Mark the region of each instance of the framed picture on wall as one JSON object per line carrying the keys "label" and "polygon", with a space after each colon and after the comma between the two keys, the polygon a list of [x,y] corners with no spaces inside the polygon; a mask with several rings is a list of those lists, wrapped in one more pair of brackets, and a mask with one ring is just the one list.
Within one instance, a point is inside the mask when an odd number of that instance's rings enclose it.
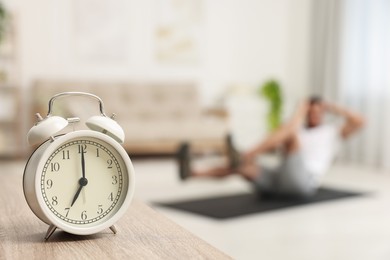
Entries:
{"label": "framed picture on wall", "polygon": [[129,42],[128,41],[128,25],[127,0],[73,0],[73,20],[74,42],[75,54],[78,60],[96,63],[119,63],[126,62]]}
{"label": "framed picture on wall", "polygon": [[155,47],[154,54],[157,62],[161,64],[181,64],[195,65],[200,62],[201,56],[202,30],[202,21],[203,13],[201,0],[155,0],[156,13],[155,18],[156,24],[154,33]]}

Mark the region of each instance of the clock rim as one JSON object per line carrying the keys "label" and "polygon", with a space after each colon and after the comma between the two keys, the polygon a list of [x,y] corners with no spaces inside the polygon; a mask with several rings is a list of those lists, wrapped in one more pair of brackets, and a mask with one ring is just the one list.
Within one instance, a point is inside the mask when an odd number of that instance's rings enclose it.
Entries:
{"label": "clock rim", "polygon": [[[40,158],[36,168],[34,187],[36,191],[36,198],[39,206],[42,212],[49,222],[59,228],[69,233],[80,235],[87,235],[96,233],[110,227],[118,221],[125,213],[129,207],[134,194],[135,179],[133,165],[127,153],[121,145],[112,138],[102,133],[90,130],[81,130],[73,132],[57,137],[53,142],[52,141],[43,152]],[[75,226],[60,219],[51,211],[44,201],[41,191],[41,177],[43,168],[51,154],[63,144],[72,139],[83,137],[88,138],[95,138],[104,141],[113,147],[118,153],[125,165],[128,179],[128,186],[125,197],[120,207],[111,217],[96,224],[92,223],[89,227]]]}

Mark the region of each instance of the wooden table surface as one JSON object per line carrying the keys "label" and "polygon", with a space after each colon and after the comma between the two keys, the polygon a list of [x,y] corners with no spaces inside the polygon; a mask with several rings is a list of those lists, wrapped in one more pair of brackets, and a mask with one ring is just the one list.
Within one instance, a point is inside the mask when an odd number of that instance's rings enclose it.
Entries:
{"label": "wooden table surface", "polygon": [[86,236],[76,236],[57,230],[48,241],[44,243],[44,237],[48,226],[39,220],[29,208],[24,198],[22,187],[22,172],[6,171],[0,167],[0,259],[124,259],[231,259],[221,252],[139,201],[134,201],[123,218],[115,225],[118,231],[115,235],[108,229],[97,234]]}

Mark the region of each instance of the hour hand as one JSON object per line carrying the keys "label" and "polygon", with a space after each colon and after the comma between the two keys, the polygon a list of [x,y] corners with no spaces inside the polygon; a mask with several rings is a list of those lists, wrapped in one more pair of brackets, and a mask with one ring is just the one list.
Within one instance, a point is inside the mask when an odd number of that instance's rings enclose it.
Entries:
{"label": "hour hand", "polygon": [[82,188],[88,184],[88,180],[85,178],[81,178],[79,181],[79,187],[74,197],[73,198],[71,205],[71,208],[79,196],[80,192],[81,192]]}
{"label": "hour hand", "polygon": [[73,198],[71,205],[71,208],[77,199],[83,187],[84,186],[79,186],[79,187],[74,197]]}

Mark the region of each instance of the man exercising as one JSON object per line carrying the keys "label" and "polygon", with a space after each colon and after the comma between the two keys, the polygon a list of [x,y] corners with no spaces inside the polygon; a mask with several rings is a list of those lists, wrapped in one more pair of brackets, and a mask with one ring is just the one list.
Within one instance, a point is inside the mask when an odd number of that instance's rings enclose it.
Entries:
{"label": "man exercising", "polygon": [[[364,125],[364,120],[362,116],[338,105],[325,102],[316,96],[299,104],[289,121],[284,124],[271,134],[262,142],[256,145],[250,150],[240,154],[234,148],[231,138],[227,138],[227,145],[229,165],[210,169],[205,171],[197,171],[190,168],[189,144],[184,144],[180,147],[178,155],[180,176],[183,180],[189,177],[224,177],[233,174],[238,174],[254,184],[255,188],[263,194],[284,195],[307,197],[315,194],[321,183],[322,178],[330,167],[336,154],[339,142],[348,138]],[[283,149],[281,164],[272,170],[257,163],[256,158],[279,147]],[[340,127],[334,124],[322,123],[325,112],[333,113],[344,118],[344,124]]]}

